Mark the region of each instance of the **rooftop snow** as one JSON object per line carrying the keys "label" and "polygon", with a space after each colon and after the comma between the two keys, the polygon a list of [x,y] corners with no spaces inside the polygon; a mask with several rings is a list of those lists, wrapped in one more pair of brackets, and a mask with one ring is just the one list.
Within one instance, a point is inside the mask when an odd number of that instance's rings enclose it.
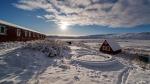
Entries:
{"label": "rooftop snow", "polygon": [[1,20],[0,19],[0,24],[2,24],[14,27],[26,30],[38,33],[43,34],[39,32],[31,29],[20,26],[15,24],[11,23]]}
{"label": "rooftop snow", "polygon": [[107,43],[111,46],[112,50],[115,51],[121,49],[120,45],[118,43],[111,39],[106,39]]}

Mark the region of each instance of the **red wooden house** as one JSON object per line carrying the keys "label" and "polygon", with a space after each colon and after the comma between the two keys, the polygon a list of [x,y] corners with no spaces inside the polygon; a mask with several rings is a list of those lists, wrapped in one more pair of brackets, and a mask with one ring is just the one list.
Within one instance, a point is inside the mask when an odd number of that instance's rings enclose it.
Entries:
{"label": "red wooden house", "polygon": [[16,25],[2,20],[0,20],[0,42],[11,41],[25,41],[36,40],[40,40],[41,38],[41,40],[47,37],[45,36],[47,35],[45,35],[41,33],[27,28]]}
{"label": "red wooden house", "polygon": [[121,52],[121,48],[118,43],[113,40],[107,39],[106,41],[105,39],[100,48],[100,50],[101,52],[111,54],[116,54]]}

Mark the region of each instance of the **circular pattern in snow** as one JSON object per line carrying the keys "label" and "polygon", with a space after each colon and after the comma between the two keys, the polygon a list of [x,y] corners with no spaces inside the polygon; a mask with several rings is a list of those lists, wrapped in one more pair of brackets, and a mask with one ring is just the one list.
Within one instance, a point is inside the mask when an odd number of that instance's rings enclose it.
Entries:
{"label": "circular pattern in snow", "polygon": [[81,56],[77,58],[77,60],[88,61],[96,61],[94,62],[99,61],[104,61],[112,59],[111,58],[111,57],[99,55],[83,55],[85,56]]}
{"label": "circular pattern in snow", "polygon": [[86,68],[95,70],[108,71],[117,71],[121,69],[123,69],[124,65],[120,63],[116,60],[112,59],[105,61],[88,61],[78,60],[74,60],[73,59],[72,64],[76,64]]}
{"label": "circular pattern in snow", "polygon": [[105,71],[117,71],[123,68],[125,66],[123,65],[119,62],[113,58],[111,57],[113,56],[106,55],[100,54],[102,55],[84,55],[79,57],[72,61],[72,64],[77,64],[82,66],[83,67],[90,69],[98,70]]}
{"label": "circular pattern in snow", "polygon": [[81,49],[81,47],[75,46],[70,46],[69,45],[70,49],[74,50],[79,49]]}

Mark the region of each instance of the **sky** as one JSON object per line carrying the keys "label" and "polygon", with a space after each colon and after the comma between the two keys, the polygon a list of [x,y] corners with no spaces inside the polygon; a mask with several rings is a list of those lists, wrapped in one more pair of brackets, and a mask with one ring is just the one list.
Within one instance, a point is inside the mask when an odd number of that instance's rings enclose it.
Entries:
{"label": "sky", "polygon": [[101,34],[119,33],[144,32],[150,32],[150,0],[1,0],[0,5],[0,19],[12,23],[35,30],[48,35],[70,36],[79,36]]}

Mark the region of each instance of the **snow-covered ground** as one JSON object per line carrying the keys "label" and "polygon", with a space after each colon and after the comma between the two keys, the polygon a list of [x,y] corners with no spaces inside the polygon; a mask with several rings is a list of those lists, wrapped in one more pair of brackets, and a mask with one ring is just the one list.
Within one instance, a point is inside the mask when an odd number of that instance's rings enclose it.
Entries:
{"label": "snow-covered ground", "polygon": [[[116,55],[112,55],[104,54],[98,51],[101,44],[102,44],[102,40],[98,39],[85,40],[79,39],[81,40],[68,40],[73,42],[73,44],[71,45],[67,45],[63,42],[59,41],[38,41],[22,43],[23,42],[7,43],[1,43],[0,46],[0,84],[150,84],[150,67],[146,68],[141,67],[140,63],[136,60],[135,59],[136,57],[133,52],[137,53],[137,52],[141,51],[140,53],[145,52],[143,53],[148,53],[150,56],[150,41],[148,40],[117,40],[123,49],[124,52],[121,53]],[[65,40],[61,40],[64,41],[68,41],[66,38]]]}

